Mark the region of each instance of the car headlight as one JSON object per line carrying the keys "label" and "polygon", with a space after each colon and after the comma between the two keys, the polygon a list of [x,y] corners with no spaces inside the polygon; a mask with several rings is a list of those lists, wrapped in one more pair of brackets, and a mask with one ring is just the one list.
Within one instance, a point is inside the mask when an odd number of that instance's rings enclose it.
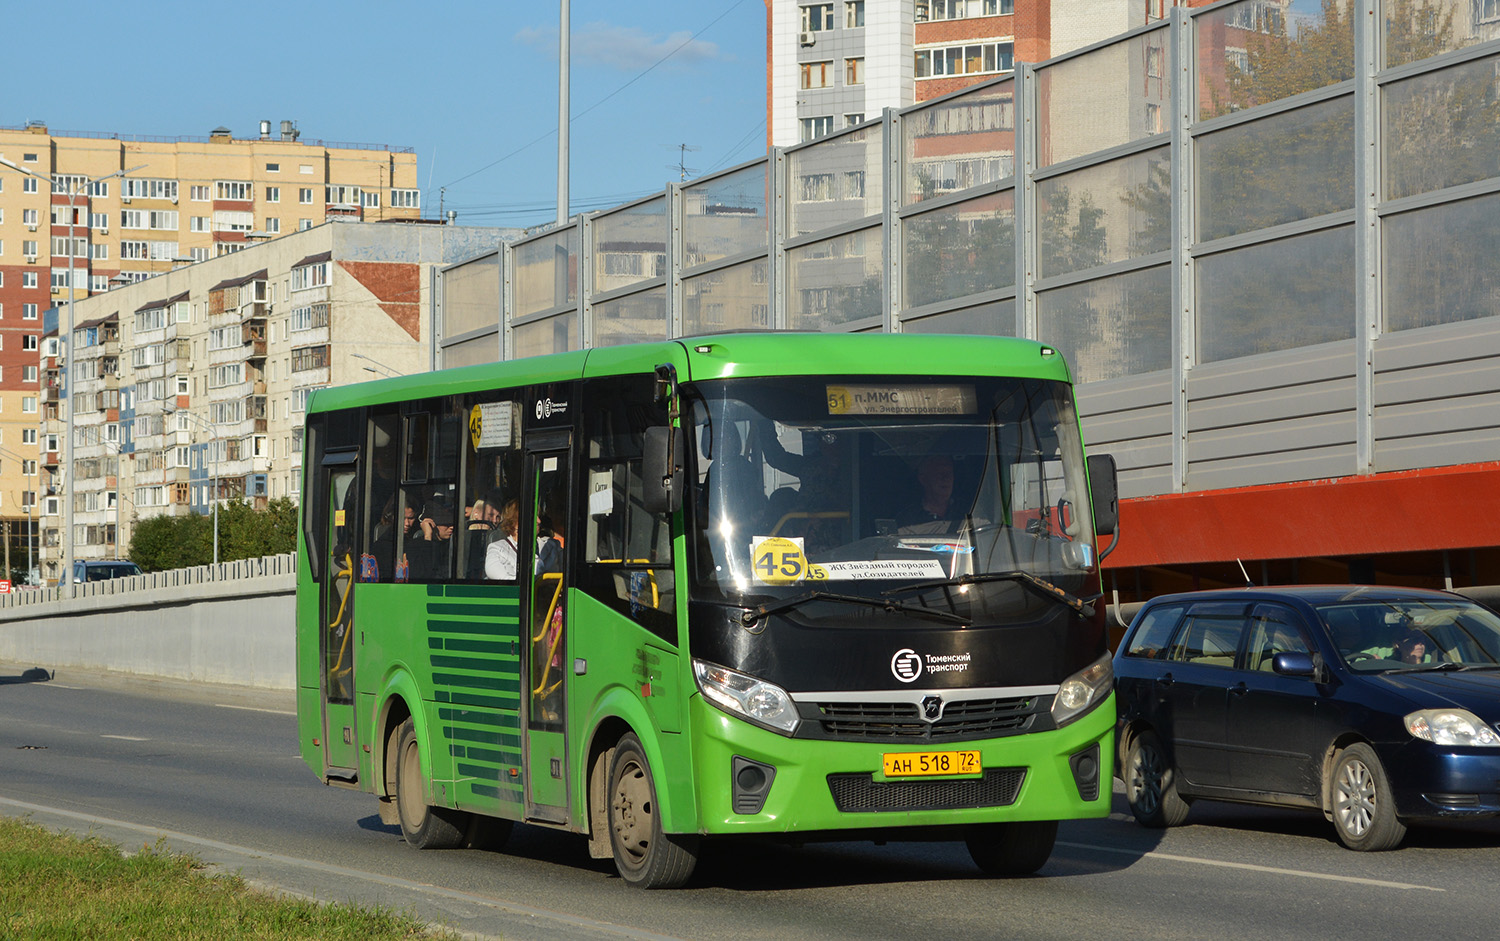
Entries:
{"label": "car headlight", "polygon": [[1461,709],[1431,709],[1418,711],[1405,716],[1404,723],[1407,730],[1413,737],[1442,745],[1500,747],[1500,734],[1469,711]]}
{"label": "car headlight", "polygon": [[790,735],[798,726],[800,719],[794,703],[787,692],[775,685],[746,674],[704,661],[694,660],[693,665],[697,685],[705,697],[721,709],[744,718],[756,724]]}
{"label": "car headlight", "polygon": [[1106,697],[1112,689],[1113,675],[1111,656],[1107,653],[1094,663],[1064,680],[1054,698],[1051,714],[1056,726],[1061,727],[1076,719]]}

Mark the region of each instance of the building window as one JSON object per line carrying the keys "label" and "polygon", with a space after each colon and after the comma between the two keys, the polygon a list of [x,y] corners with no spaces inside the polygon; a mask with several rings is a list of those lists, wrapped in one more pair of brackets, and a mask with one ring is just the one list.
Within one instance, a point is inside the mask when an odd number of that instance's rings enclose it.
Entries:
{"label": "building window", "polygon": [[303,231],[309,229],[313,226],[313,220],[309,219],[300,219],[298,223],[298,231]]}
{"label": "building window", "polygon": [[325,367],[329,364],[329,348],[326,344],[316,346],[294,349],[291,355],[291,368],[293,372],[303,371]]}
{"label": "building window", "polygon": [[845,59],[845,76],[844,80],[846,85],[860,85],[864,83],[864,57],[851,57]]}
{"label": "building window", "polygon": [[280,231],[280,222],[279,218],[267,218],[265,221],[265,232],[272,234],[278,234]]}
{"label": "building window", "polygon": [[37,193],[39,188],[37,178],[31,176],[23,177],[23,193]]}
{"label": "building window", "polygon": [[298,291],[327,285],[329,276],[327,261],[295,268],[291,271],[292,291]]}
{"label": "building window", "polygon": [[866,120],[864,113],[850,113],[843,116],[844,122],[844,127],[851,127],[862,123]]}
{"label": "building window", "polygon": [[420,209],[420,194],[418,189],[391,189],[390,194],[390,208]]}
{"label": "building window", "polygon": [[864,26],[864,12],[865,4],[864,0],[848,0],[844,3],[845,13],[845,28],[859,28]]}
{"label": "building window", "polygon": [[299,204],[313,204],[313,189],[308,187],[299,188]]}
{"label": "building window", "polygon": [[30,226],[34,228],[39,224],[38,210],[34,209],[23,209],[22,222],[26,225]]}
{"label": "building window", "polygon": [[266,172],[273,173],[279,172],[280,168],[278,163],[266,163]]}
{"label": "building window", "polygon": [[30,383],[36,383],[38,380],[38,366],[23,366],[23,382]]}
{"label": "building window", "polygon": [[26,414],[33,414],[37,412],[37,396],[22,396],[22,412]]}
{"label": "building window", "polygon": [[1148,77],[1161,78],[1164,73],[1165,50],[1163,46],[1149,45],[1146,49],[1146,66]]}
{"label": "building window", "polygon": [[379,208],[380,204],[380,193],[377,191],[363,191],[361,194],[361,205],[366,208]]}
{"label": "building window", "polygon": [[1014,14],[1014,0],[915,0],[915,18],[917,22],[972,18],[983,16],[1010,15]]}
{"label": "building window", "polygon": [[[23,345],[22,349],[25,351],[34,351],[38,350],[38,337],[34,334],[25,334],[23,337]],[[32,430],[33,437],[36,433]]]}
{"label": "building window", "polygon": [[193,185],[190,190],[190,199],[194,201],[209,201],[210,197],[208,185]]}
{"label": "building window", "polygon": [[23,288],[38,288],[38,273],[34,271],[26,271],[21,274],[23,279],[22,284]]}
{"label": "building window", "polygon": [[215,199],[223,200],[250,201],[253,197],[252,183],[243,181],[216,181]]}
{"label": "building window", "polygon": [[804,6],[801,7],[801,28],[803,32],[813,32],[833,29],[833,11],[834,7],[832,3],[823,3]]}
{"label": "building window", "polygon": [[266,189],[266,201],[270,203],[279,203],[280,199],[280,192],[279,187],[269,185]]}
{"label": "building window", "polygon": [[957,45],[919,50],[915,54],[915,77],[919,79],[928,78],[991,73],[1013,70],[1013,42],[988,42],[984,43]]}
{"label": "building window", "polygon": [[827,135],[833,130],[833,119],[831,115],[805,118],[800,119],[801,140],[805,142]]}
{"label": "building window", "polygon": [[801,74],[801,88],[805,89],[829,87],[832,83],[832,61],[819,61],[817,62],[805,62],[800,64]]}
{"label": "building window", "polygon": [[1146,103],[1146,130],[1148,134],[1159,134],[1165,132],[1161,104]]}
{"label": "building window", "polygon": [[38,316],[38,305],[34,303],[24,303],[22,307],[23,315],[23,320],[36,320]]}

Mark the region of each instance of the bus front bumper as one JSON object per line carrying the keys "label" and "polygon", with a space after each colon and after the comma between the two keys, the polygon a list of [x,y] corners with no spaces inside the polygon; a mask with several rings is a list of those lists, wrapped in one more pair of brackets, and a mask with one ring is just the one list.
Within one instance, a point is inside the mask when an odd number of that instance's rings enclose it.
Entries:
{"label": "bus front bumper", "polygon": [[[774,834],[848,830],[892,830],[1035,820],[1057,820],[1107,816],[1110,810],[1115,704],[1113,693],[1091,711],[1062,729],[985,739],[915,745],[792,739],[754,726],[719,710],[695,694],[690,707],[701,832],[705,834]],[[979,751],[982,774],[886,778],[882,769],[886,753]]]}

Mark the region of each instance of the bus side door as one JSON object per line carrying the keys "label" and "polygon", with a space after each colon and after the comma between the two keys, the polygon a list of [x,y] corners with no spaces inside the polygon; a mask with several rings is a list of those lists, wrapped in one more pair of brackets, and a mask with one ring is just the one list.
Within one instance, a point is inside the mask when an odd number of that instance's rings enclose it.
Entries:
{"label": "bus side door", "polygon": [[321,469],[324,491],[328,496],[327,542],[329,556],[325,565],[321,599],[320,662],[322,670],[324,764],[326,776],[350,781],[357,780],[357,734],[354,701],[354,599],[360,553],[357,534],[359,529],[357,451],[327,454]]}
{"label": "bus side door", "polygon": [[565,538],[571,530],[570,435],[567,431],[534,433],[528,441],[525,475],[527,486],[522,510],[519,570],[525,591],[523,610],[528,612],[527,656],[524,671],[526,714],[525,753],[525,797],[527,818],[555,822],[566,822],[568,807],[566,725],[569,666],[567,638],[569,553]]}

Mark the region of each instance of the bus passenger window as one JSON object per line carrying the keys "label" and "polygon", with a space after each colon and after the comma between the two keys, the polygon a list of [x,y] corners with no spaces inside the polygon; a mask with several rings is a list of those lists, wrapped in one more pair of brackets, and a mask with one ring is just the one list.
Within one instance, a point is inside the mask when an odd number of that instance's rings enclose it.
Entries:
{"label": "bus passenger window", "polygon": [[401,514],[397,477],[400,455],[399,419],[393,414],[371,416],[367,495],[366,505],[367,521],[365,548],[360,567],[361,581],[390,582],[395,581],[396,537],[400,528]]}
{"label": "bus passenger window", "polygon": [[482,397],[476,396],[466,400],[466,433],[462,437],[464,494],[459,553],[461,579],[515,582],[519,526],[519,498],[522,492],[518,405],[511,400],[494,401],[492,392]]}

